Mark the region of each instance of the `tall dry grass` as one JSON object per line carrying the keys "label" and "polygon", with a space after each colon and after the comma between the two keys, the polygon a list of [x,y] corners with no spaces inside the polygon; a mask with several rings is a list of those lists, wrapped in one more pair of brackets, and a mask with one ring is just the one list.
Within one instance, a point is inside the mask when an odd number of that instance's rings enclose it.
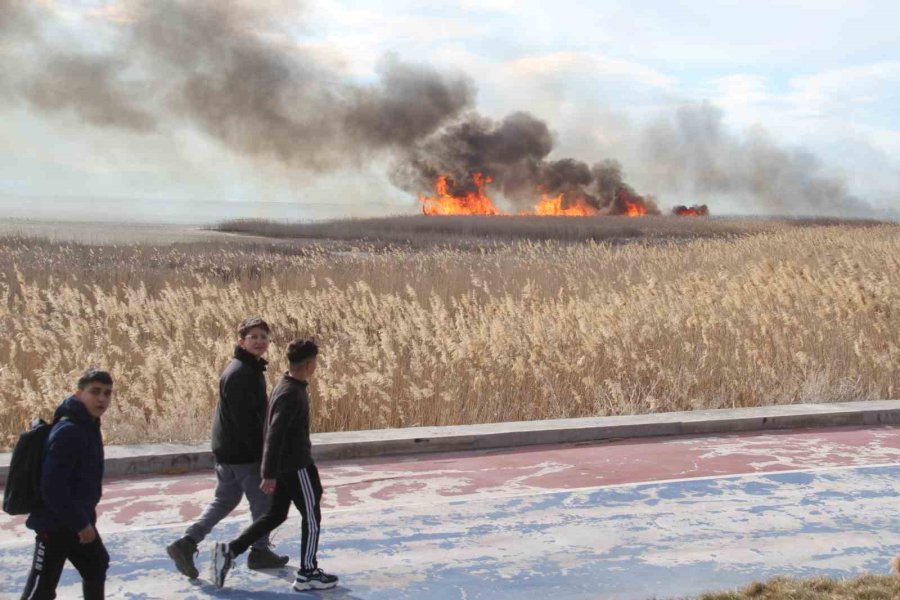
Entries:
{"label": "tall dry grass", "polygon": [[325,349],[313,393],[315,431],[622,414],[656,411],[893,397],[900,383],[900,229],[894,225],[861,229],[840,227],[796,228],[731,239],[612,246],[604,243],[514,242],[476,251],[449,249],[331,251],[327,245],[278,245],[211,243],[176,246],[91,246],[18,238],[0,238],[0,441],[8,445],[26,420],[39,412],[47,417],[86,365],[101,365],[114,371],[117,398],[104,424],[108,443],[204,439],[208,434],[219,374],[232,350],[235,324],[250,313],[263,315],[275,326],[271,379],[284,367],[280,349],[294,336],[316,336]]}

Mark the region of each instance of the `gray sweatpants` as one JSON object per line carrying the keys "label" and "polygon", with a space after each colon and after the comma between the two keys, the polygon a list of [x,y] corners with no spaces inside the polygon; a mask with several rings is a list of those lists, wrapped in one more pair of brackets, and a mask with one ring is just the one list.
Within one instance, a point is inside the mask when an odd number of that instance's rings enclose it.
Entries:
{"label": "gray sweatpants", "polygon": [[[269,511],[272,497],[262,492],[259,488],[261,482],[260,463],[245,464],[216,465],[217,482],[214,499],[205,509],[198,520],[186,530],[186,535],[199,544],[219,522],[231,513],[240,502],[242,497],[246,495],[254,522]],[[269,544],[269,536],[265,535],[254,542],[251,547],[259,549],[266,548]]]}

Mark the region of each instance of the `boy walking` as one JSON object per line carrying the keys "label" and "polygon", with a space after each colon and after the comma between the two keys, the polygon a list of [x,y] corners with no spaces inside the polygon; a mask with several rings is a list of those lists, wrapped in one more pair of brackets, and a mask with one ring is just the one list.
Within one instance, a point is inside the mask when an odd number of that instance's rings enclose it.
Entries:
{"label": "boy walking", "polygon": [[41,469],[40,488],[43,506],[30,513],[25,525],[37,533],[33,561],[21,600],[42,600],[55,598],[57,585],[67,559],[73,564],[82,577],[83,596],[85,600],[102,600],[105,596],[106,573],[109,565],[109,555],[96,529],[96,507],[101,497],[104,453],[99,420],[111,403],[113,381],[108,372],[90,368],[78,379],[76,391],[55,410],[54,423],[47,440]]}
{"label": "boy walking", "polygon": [[239,537],[228,543],[216,543],[213,551],[212,570],[214,583],[221,588],[235,558],[244,552],[255,539],[272,531],[286,520],[292,502],[302,515],[300,565],[293,586],[294,591],[334,588],[339,579],[318,569],[317,554],[321,519],[320,504],[323,489],[311,454],[308,383],[317,367],[318,348],[314,342],[306,340],[295,340],[289,344],[287,351],[289,370],[282,377],[273,390],[266,419],[266,429],[262,463],[262,492],[274,494],[270,510],[241,533]]}
{"label": "boy walking", "polygon": [[[199,577],[194,561],[198,545],[218,523],[235,509],[243,496],[247,497],[253,519],[258,519],[268,511],[271,503],[271,498],[260,490],[260,462],[262,457],[263,427],[267,406],[265,371],[267,363],[262,357],[267,352],[270,341],[270,326],[260,317],[250,317],[238,326],[238,339],[233,359],[221,375],[219,385],[219,397],[212,428],[212,448],[216,461],[217,482],[214,499],[206,508],[198,520],[187,529],[184,536],[167,546],[167,553],[174,562],[178,571],[192,579]],[[289,557],[277,555],[270,549],[268,531],[250,541],[253,547],[248,558],[248,567],[252,569],[280,568],[287,564]]]}

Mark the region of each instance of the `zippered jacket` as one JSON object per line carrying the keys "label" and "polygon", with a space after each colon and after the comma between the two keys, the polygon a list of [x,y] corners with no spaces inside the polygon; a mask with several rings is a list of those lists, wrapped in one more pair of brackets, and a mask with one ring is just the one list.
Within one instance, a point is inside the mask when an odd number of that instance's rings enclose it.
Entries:
{"label": "zippered jacket", "polygon": [[76,533],[96,523],[96,507],[102,497],[102,481],[104,470],[104,451],[99,419],[94,419],[80,400],[74,396],[69,396],[55,411],[53,427],[47,440],[42,465],[40,490],[44,506],[31,513],[26,522],[26,527],[39,532],[49,532],[64,528]]}
{"label": "zippered jacket", "polygon": [[267,399],[265,373],[267,362],[263,359],[257,357],[236,345],[233,359],[221,375],[219,385],[219,400],[216,408],[212,429],[212,450],[217,462],[221,464],[241,464],[258,463],[262,456],[263,432],[267,406]]}

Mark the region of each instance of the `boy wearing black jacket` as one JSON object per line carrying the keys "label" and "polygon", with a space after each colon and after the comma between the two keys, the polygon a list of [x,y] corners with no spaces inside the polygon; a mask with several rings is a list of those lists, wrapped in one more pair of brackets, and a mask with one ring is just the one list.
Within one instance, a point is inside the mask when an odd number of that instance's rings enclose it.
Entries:
{"label": "boy wearing black jacket", "polygon": [[47,440],[41,470],[40,488],[43,506],[29,514],[25,525],[37,533],[33,562],[21,599],[26,600],[55,599],[57,585],[66,560],[70,561],[81,574],[84,600],[103,600],[106,575],[110,556],[96,530],[96,507],[101,497],[104,453],[99,420],[111,403],[113,380],[108,372],[90,368],[78,379],[76,392],[64,401],[55,411],[54,424]]}
{"label": "boy wearing black jacket", "polygon": [[292,502],[302,515],[301,562],[293,586],[294,591],[334,588],[339,578],[321,571],[317,563],[317,552],[321,519],[320,502],[323,491],[318,472],[311,455],[308,382],[316,369],[318,349],[314,342],[306,340],[294,340],[287,348],[289,371],[284,374],[273,390],[266,418],[266,428],[262,464],[262,492],[274,494],[270,510],[241,533],[239,537],[229,543],[216,543],[213,552],[212,570],[214,583],[221,588],[235,558],[244,552],[255,539],[272,531],[286,520]]}
{"label": "boy wearing black jacket", "polygon": [[[208,505],[198,520],[187,529],[184,536],[166,547],[179,572],[194,580],[199,574],[194,563],[197,546],[219,522],[234,510],[245,494],[250,505],[251,515],[255,521],[269,510],[271,498],[260,490],[260,463],[262,456],[263,433],[267,404],[265,372],[267,363],[262,357],[267,351],[270,341],[270,326],[260,317],[250,317],[238,326],[238,340],[233,359],[221,375],[219,385],[219,397],[212,428],[212,450],[216,460],[217,483],[214,500]],[[247,565],[252,569],[280,568],[287,564],[289,557],[276,555],[269,547],[269,538],[267,533],[251,541],[253,546]]]}

